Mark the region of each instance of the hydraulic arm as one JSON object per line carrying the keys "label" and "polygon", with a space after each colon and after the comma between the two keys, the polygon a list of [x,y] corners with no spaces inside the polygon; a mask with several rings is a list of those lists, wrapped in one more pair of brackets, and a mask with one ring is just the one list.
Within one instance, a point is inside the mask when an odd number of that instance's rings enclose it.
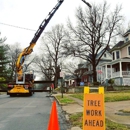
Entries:
{"label": "hydraulic arm", "polygon": [[89,6],[90,9],[91,7],[91,5],[87,2],[85,0],[81,0],[88,6]]}
{"label": "hydraulic arm", "polygon": [[[16,72],[18,75],[23,73],[22,70],[22,66],[24,62],[26,55],[29,55],[31,52],[32,54],[33,48],[35,45],[40,36],[49,22],[55,13],[61,5],[62,4],[64,0],[59,0],[58,2],[48,15],[43,21],[40,25],[33,38],[30,43],[30,45],[21,52],[17,60],[16,65]],[[91,5],[87,2],[84,0],[82,0],[85,4],[91,8]]]}
{"label": "hydraulic arm", "polygon": [[[34,87],[34,76],[32,72],[30,70],[29,74],[28,72],[24,72],[23,74],[23,70],[22,66],[24,62],[27,55],[31,54],[36,43],[42,33],[48,24],[51,19],[63,2],[65,0],[58,0],[57,4],[55,6],[43,21],[40,25],[33,38],[30,43],[30,45],[23,50],[18,57],[16,64],[16,82],[13,82],[15,81],[9,83],[8,86],[7,94],[11,96],[19,94],[29,94],[30,96],[35,92]],[[81,0],[86,4],[91,8],[91,5],[84,0]]]}
{"label": "hydraulic arm", "polygon": [[21,52],[17,60],[16,65],[16,71],[18,75],[23,73],[22,70],[22,66],[24,62],[26,55],[29,55],[31,52],[32,54],[33,48],[35,45],[37,41],[47,25],[48,25],[49,22],[55,13],[63,2],[65,0],[59,0],[58,2],[48,15],[43,21],[40,25],[33,38],[30,43],[30,45]]}

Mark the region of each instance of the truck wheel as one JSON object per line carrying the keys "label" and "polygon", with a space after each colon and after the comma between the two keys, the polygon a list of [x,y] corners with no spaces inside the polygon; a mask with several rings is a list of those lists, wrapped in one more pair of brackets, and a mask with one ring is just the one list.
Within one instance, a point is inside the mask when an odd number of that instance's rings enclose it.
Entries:
{"label": "truck wheel", "polygon": [[14,94],[10,94],[9,93],[10,97],[14,97]]}
{"label": "truck wheel", "polygon": [[31,91],[30,94],[31,97],[33,95]]}
{"label": "truck wheel", "polygon": [[32,90],[29,91],[29,96],[32,96],[34,94],[30,91]]}

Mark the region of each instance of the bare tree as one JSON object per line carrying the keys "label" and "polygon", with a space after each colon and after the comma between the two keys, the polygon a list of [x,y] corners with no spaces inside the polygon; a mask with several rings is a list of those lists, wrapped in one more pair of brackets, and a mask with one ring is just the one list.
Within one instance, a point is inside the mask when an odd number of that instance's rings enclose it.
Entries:
{"label": "bare tree", "polygon": [[74,61],[70,61],[66,63],[63,67],[63,69],[66,73],[66,74],[70,75],[74,77],[77,83],[78,86],[80,81],[81,81],[81,77],[83,76],[87,69],[88,68],[81,68],[80,65],[82,66],[85,64],[80,61],[82,60],[76,61],[72,60]]}
{"label": "bare tree", "polygon": [[[66,51],[65,50],[64,54],[69,55],[67,54],[77,57],[81,58],[91,63],[93,67],[93,81],[95,82],[97,81],[96,72],[96,67],[98,64],[101,58],[105,52],[108,48],[111,42],[111,39],[118,35],[118,28],[119,28],[123,18],[120,14],[121,8],[121,6],[116,6],[116,8],[111,13],[110,11],[106,1],[103,1],[105,2],[101,5],[97,5],[93,4],[91,9],[86,8],[85,12],[80,6],[77,10],[76,13],[77,24],[76,27],[73,26],[70,20],[68,20],[68,26],[70,31],[70,35],[68,35],[68,43],[63,46]],[[96,58],[98,54],[101,50],[103,50],[101,55],[97,60]]]}
{"label": "bare tree", "polygon": [[19,49],[18,47],[19,43],[15,43],[14,45],[10,45],[8,51],[8,55],[10,58],[10,62],[9,64],[11,71],[12,69],[11,76],[13,80],[15,77],[16,68],[16,64],[17,58],[19,54],[21,51],[20,47]]}
{"label": "bare tree", "polygon": [[74,72],[77,68],[78,64],[73,61],[69,61],[71,62],[67,62],[64,66],[63,64],[63,68],[66,73],[67,74],[71,75],[75,75],[75,72]]}
{"label": "bare tree", "polygon": [[[38,64],[38,65],[41,69],[45,76],[49,78],[47,75],[46,70],[50,69],[50,72],[51,70],[55,81],[55,88],[57,85],[58,76],[60,69],[60,65],[62,61],[63,56],[62,55],[63,50],[62,49],[61,45],[65,43],[66,41],[66,35],[65,30],[63,25],[57,25],[53,27],[51,27],[53,28],[49,31],[45,33],[44,37],[42,37],[42,43],[43,51],[41,56],[40,57],[40,61],[36,63]],[[50,78],[52,78],[51,76]]]}
{"label": "bare tree", "polygon": [[54,72],[51,59],[45,54],[43,55],[37,56],[34,61],[34,63],[38,66],[37,69],[35,69],[37,72],[42,74],[43,75],[42,78],[43,76],[45,80],[50,81],[52,80],[54,76]]}

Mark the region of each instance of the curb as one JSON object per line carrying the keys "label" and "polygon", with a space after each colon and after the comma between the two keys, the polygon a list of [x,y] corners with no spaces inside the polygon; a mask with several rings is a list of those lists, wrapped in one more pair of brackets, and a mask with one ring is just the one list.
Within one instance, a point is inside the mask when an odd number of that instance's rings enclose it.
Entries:
{"label": "curb", "polygon": [[[83,130],[79,127],[70,127],[72,128],[68,129],[69,130]],[[60,103],[58,99],[53,95],[52,97],[54,97],[57,101],[60,106],[61,104],[61,108],[64,104]],[[65,117],[68,122],[69,120],[69,116],[66,112]],[[64,111],[63,108],[62,110]]]}

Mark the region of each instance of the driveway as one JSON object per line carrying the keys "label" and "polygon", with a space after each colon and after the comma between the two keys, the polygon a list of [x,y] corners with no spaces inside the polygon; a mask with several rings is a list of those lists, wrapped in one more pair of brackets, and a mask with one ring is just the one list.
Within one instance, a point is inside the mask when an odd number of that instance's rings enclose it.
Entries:
{"label": "driveway", "polygon": [[130,125],[130,113],[123,113],[119,111],[122,110],[130,111],[130,101],[119,101],[117,102],[109,102],[105,103],[105,114],[107,118],[115,122],[123,124]]}

